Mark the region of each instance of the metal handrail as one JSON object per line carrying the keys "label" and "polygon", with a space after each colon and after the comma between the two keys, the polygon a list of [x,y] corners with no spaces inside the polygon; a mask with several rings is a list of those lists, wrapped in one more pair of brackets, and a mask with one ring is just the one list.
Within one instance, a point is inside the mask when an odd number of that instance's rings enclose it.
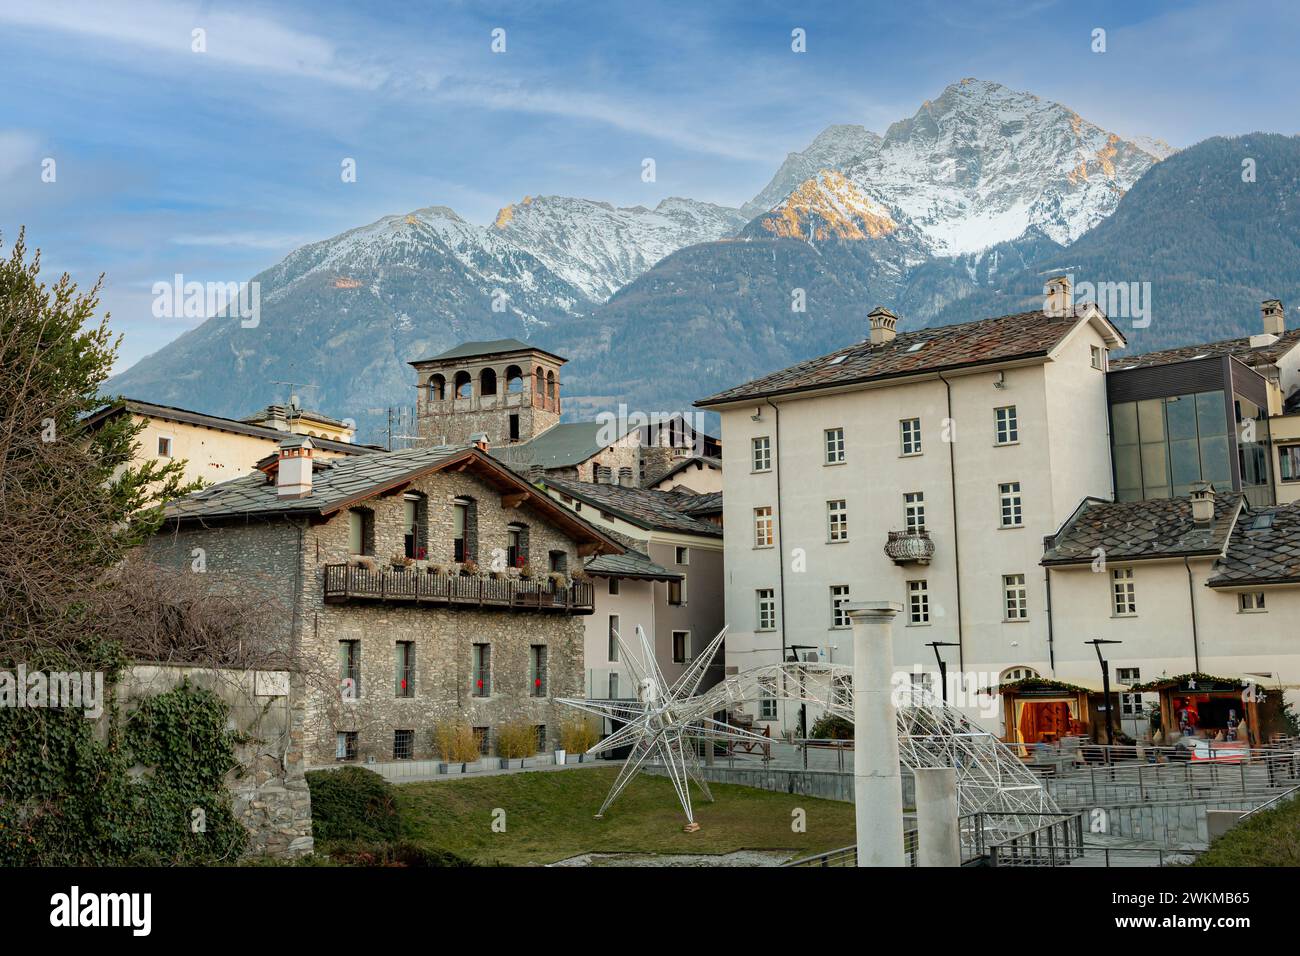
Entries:
{"label": "metal handrail", "polygon": [[1274,796],[1267,801],[1244,813],[1238,818],[1238,822],[1247,818],[1258,812],[1267,808],[1274,804],[1287,801],[1300,795],[1300,784]]}

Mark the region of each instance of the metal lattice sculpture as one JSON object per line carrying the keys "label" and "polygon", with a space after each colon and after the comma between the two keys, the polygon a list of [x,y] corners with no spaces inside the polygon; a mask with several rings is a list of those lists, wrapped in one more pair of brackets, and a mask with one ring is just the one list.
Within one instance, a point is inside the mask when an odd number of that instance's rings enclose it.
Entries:
{"label": "metal lattice sculpture", "polygon": [[[701,694],[696,691],[723,642],[725,627],[670,687],[664,679],[645,631],[637,627],[642,654],[639,662],[614,632],[621,654],[637,682],[637,700],[560,699],[563,703],[613,721],[619,729],[587,751],[594,754],[630,744],[633,748],[597,816],[601,816],[647,762],[661,762],[672,781],[691,828],[696,828],[688,788],[693,781],[709,801],[713,798],[700,771],[694,741],[729,741],[770,744],[771,739],[716,720],[712,715],[766,696],[816,705],[833,715],[854,721],[851,666],[792,662],[762,666],[726,678]],[[904,687],[896,706],[901,764],[908,768],[955,767],[957,771],[959,815],[984,813],[987,837],[1009,836],[1039,826],[1041,814],[1060,812],[1038,779],[1007,746],[922,686]]]}

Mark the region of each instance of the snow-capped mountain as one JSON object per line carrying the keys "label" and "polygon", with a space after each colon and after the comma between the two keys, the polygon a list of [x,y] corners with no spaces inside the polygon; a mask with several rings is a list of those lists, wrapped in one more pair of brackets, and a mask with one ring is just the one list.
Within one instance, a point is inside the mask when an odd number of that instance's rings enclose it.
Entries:
{"label": "snow-capped mountain", "polygon": [[[1124,193],[1149,167],[1171,152],[1167,144],[1151,140],[1139,144],[1098,127],[1062,105],[988,81],[965,79],[946,88],[938,99],[923,104],[913,117],[892,124],[883,137],[860,137],[861,148],[838,168],[856,189],[885,208],[895,223],[911,225],[922,235],[929,255],[950,256],[965,254],[1018,238],[1032,227],[1058,243],[1069,244],[1113,211]],[[789,203],[807,205],[806,192],[827,189],[826,181],[811,176],[765,218],[778,222],[797,215],[784,207]]]}
{"label": "snow-capped mountain", "polygon": [[752,217],[770,210],[792,193],[802,183],[813,178],[822,170],[841,170],[854,159],[878,147],[881,137],[877,133],[857,125],[833,125],[822,131],[804,151],[790,153],[767,186],[742,208]]}
{"label": "snow-capped mountain", "polygon": [[734,235],[750,218],[736,209],[675,197],[664,199],[653,210],[640,206],[619,209],[605,202],[558,196],[537,196],[502,208],[492,226],[498,235],[530,253],[594,301],[602,301],[674,251],[682,247]]}

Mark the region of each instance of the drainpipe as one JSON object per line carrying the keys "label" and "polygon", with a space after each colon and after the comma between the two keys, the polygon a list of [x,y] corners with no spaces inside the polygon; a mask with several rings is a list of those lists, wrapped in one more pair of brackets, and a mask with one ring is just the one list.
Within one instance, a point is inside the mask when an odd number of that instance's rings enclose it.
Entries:
{"label": "drainpipe", "polygon": [[1047,639],[1049,659],[1049,668],[1054,678],[1055,674],[1054,653],[1054,629],[1050,567],[1045,567],[1047,626]]}
{"label": "drainpipe", "polygon": [[784,571],[783,506],[781,492],[781,481],[782,453],[780,437],[779,408],[768,398],[765,403],[774,410],[775,474],[777,490],[776,513],[776,525],[780,602],[781,663],[785,662],[787,657],[786,614],[786,602]]}
{"label": "drainpipe", "polygon": [[[954,440],[949,442],[950,485],[952,508],[953,532],[953,545],[956,585],[956,603],[959,655],[959,669],[965,674],[964,659],[964,645],[961,602],[961,575],[958,522],[957,486],[955,472],[955,455],[954,448],[956,435],[951,436]],[[947,406],[947,422],[953,422],[951,385],[942,373],[936,373],[946,388]]]}
{"label": "drainpipe", "polygon": [[1194,658],[1194,671],[1200,674],[1199,649],[1195,595],[1193,578],[1189,559],[1185,556],[1184,561],[1187,573],[1189,593],[1189,606],[1191,617],[1193,650]]}

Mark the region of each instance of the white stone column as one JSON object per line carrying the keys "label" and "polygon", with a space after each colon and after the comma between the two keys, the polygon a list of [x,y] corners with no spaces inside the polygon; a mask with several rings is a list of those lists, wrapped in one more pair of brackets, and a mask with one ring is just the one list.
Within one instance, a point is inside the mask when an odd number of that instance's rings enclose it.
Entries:
{"label": "white stone column", "polygon": [[858,867],[900,867],[904,865],[902,797],[896,717],[893,696],[892,621],[903,608],[895,602],[849,603],[846,609],[852,623],[854,647],[853,676],[854,717],[854,789]]}
{"label": "white stone column", "polygon": [[924,867],[957,867],[961,865],[956,770],[951,767],[919,768],[913,771],[918,829],[918,865]]}

